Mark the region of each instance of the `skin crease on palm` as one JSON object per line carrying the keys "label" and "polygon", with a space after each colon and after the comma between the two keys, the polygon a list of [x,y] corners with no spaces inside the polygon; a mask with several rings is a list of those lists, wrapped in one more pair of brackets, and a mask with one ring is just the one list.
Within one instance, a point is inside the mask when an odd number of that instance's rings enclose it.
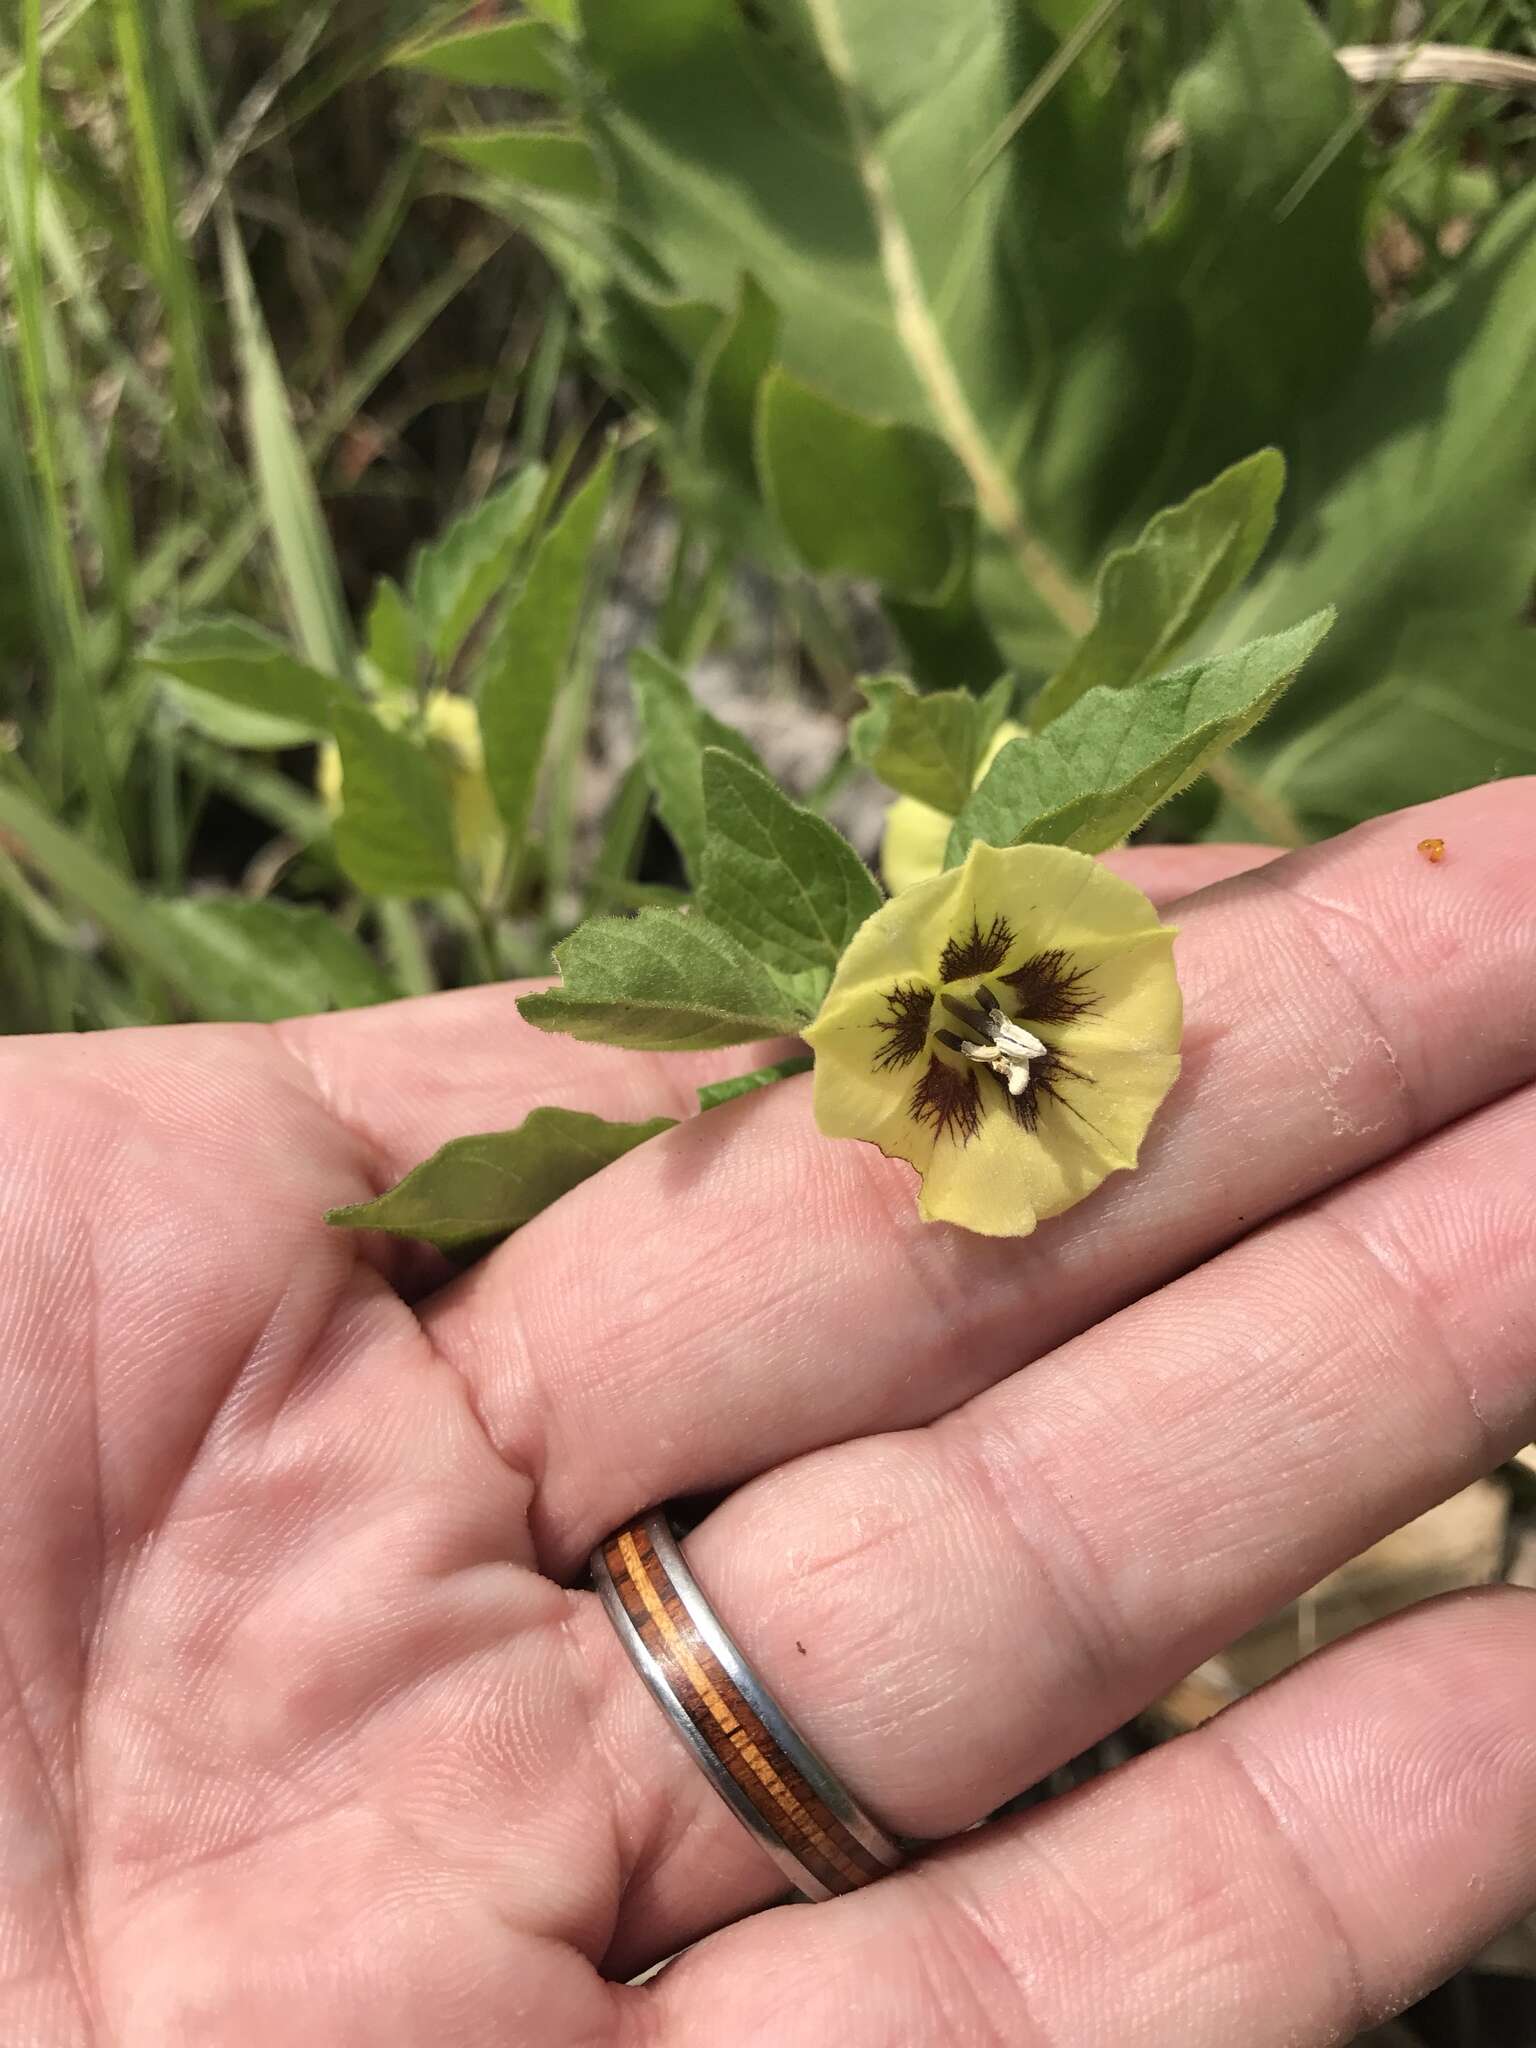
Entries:
{"label": "skin crease on palm", "polygon": [[[646,1059],[531,1032],[502,988],[273,1028],[191,1028],[0,1045],[0,1515],[0,2040],[9,2048],[898,2048],[1260,2048],[1340,2042],[1425,1989],[1536,1900],[1536,1607],[1511,1591],[1420,1608],[1317,1658],[1200,1731],[1069,1797],[971,1835],[963,1831],[1346,1556],[1498,1463],[1536,1429],[1536,783],[1459,795],[1263,867],[1242,848],[1128,853],[1114,863],[1177,909],[1187,1065],[1137,1171],[1021,1243],[919,1224],[907,1168],[813,1132],[806,1080],[732,1102],[605,1169],[453,1285],[382,1243],[326,1230],[321,1211],[377,1190],[451,1134],[510,1125],[543,1101],[629,1116],[683,1110],[698,1080],[753,1065],[752,1052]],[[734,1488],[687,1545],[701,1584],[794,1718],[890,1827],[947,1843],[861,1895],[768,1911],[776,1878],[647,1698],[581,1579],[587,1546],[641,1505]],[[641,1988],[622,1981],[691,1941],[691,1952]]]}

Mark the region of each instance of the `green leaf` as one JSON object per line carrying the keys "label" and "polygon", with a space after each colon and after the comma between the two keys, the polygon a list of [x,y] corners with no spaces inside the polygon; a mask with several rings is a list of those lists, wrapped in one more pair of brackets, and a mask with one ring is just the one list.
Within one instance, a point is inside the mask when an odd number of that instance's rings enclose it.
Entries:
{"label": "green leaf", "polygon": [[1133,545],[1110,554],[1099,577],[1096,621],[1065,667],[1050,680],[1030,707],[1030,723],[1038,730],[1057,718],[1092,687],[1124,687],[1165,669],[1175,653],[1248,575],[1271,532],[1286,470],[1282,455],[1268,448],[1234,465],[1180,505],[1156,514]]}
{"label": "green leaf", "polygon": [[329,1211],[326,1219],[331,1225],[384,1231],[396,1236],[422,1240],[450,1254],[481,1252],[507,1237],[565,1194],[642,1143],[675,1126],[675,1120],[663,1117],[643,1122],[609,1122],[599,1116],[557,1107],[536,1108],[516,1129],[452,1139],[377,1199]]}
{"label": "green leaf", "polygon": [[177,936],[207,1004],[209,992],[217,991],[214,1015],[260,1021],[379,1003],[398,993],[361,943],[322,908],[270,899],[250,900],[229,896],[185,899],[160,906],[160,913]]}
{"label": "green leaf", "polygon": [[777,368],[762,379],[758,400],[756,457],[762,485],[778,521],[805,565],[814,572],[869,577],[902,597],[928,599],[941,595],[956,569],[962,540],[948,502],[955,489],[952,466],[933,437],[905,425],[863,418]]}
{"label": "green leaf", "polygon": [[882,892],[852,847],[829,823],[789,800],[767,776],[726,751],[711,747],[702,756],[706,828],[697,901],[703,915],[736,938],[814,1015],[838,961],[856,931],[882,903]]}
{"label": "green leaf", "polygon": [[1185,133],[1183,176],[1157,234],[1176,273],[1183,273],[1183,299],[1197,344],[1196,367],[1221,365],[1215,388],[1200,393],[1199,410],[1208,435],[1225,428],[1243,446],[1282,436],[1299,407],[1313,406],[1348,373],[1368,334],[1373,307],[1363,264],[1366,189],[1361,127],[1352,90],[1316,13],[1306,0],[1226,0],[1213,11],[1210,44],[1173,89],[1173,110]]}
{"label": "green leaf", "polygon": [[601,164],[590,144],[573,131],[517,127],[427,135],[425,142],[491,177],[529,187],[541,194],[595,205],[605,198],[606,182]]}
{"label": "green leaf", "polygon": [[277,355],[257,299],[250,269],[227,190],[220,186],[215,216],[235,348],[240,367],[246,440],[254,467],[263,516],[268,527],[301,648],[310,662],[323,672],[350,676],[354,651],[340,573],[309,462],[296,427]]}
{"label": "green leaf", "polygon": [[[1297,808],[1316,831],[1339,830],[1362,817],[1378,815],[1502,777],[1536,774],[1536,634],[1527,626],[1455,613],[1414,619],[1413,628],[1386,651],[1385,671],[1365,691],[1336,692],[1334,705],[1300,726],[1289,743],[1272,752],[1259,789]],[[1217,816],[1206,836],[1224,835],[1241,821],[1231,804]]]}
{"label": "green leaf", "polygon": [[[1244,766],[1314,834],[1332,833],[1370,815],[1514,771],[1529,758],[1536,648],[1527,620],[1536,550],[1536,379],[1531,370],[1536,296],[1536,183],[1528,183],[1481,236],[1448,281],[1385,325],[1336,403],[1315,418],[1294,454],[1278,548],[1224,628],[1228,640],[1246,637],[1337,596],[1341,621],[1328,643],[1242,755]],[[1212,832],[1228,835],[1237,821],[1230,811],[1217,815]]]}
{"label": "green leaf", "polygon": [[518,1005],[522,1017],[539,1028],[567,1033],[580,1039],[639,1049],[694,1050],[795,1034],[812,1014],[794,1005],[775,976],[730,935],[695,913],[646,908],[633,918],[591,918],[554,951],[564,980],[560,989],[523,997]]}
{"label": "green leaf", "polygon": [[298,745],[324,735],[330,728],[332,709],[343,693],[336,681],[293,655],[283,642],[244,619],[225,617],[191,620],[158,634],[141,655],[141,664],[170,680],[177,703],[198,726],[229,745],[277,749]]}
{"label": "green leaf", "polygon": [[546,23],[530,20],[516,20],[457,29],[439,37],[407,47],[391,60],[394,65],[473,86],[513,88],[534,93],[560,95],[568,86],[560,61],[562,37]]}
{"label": "green leaf", "polygon": [[[878,576],[891,598],[948,591],[955,534],[974,524],[974,603],[936,622],[994,642],[1032,679],[1059,669],[1082,630],[1085,589],[1109,548],[1132,539],[1148,518],[1269,439],[1291,448],[1295,424],[1348,374],[1367,331],[1361,141],[1349,87],[1307,0],[1202,0],[1170,25],[1127,9],[1068,64],[983,176],[976,173],[1001,125],[1060,56],[1062,41],[1103,12],[1068,0],[798,0],[794,6],[705,0],[582,0],[583,129],[611,172],[604,229],[573,261],[537,218],[531,230],[569,270],[621,385],[653,392],[671,459],[690,484],[701,463],[699,380],[655,375],[653,337],[640,322],[607,319],[616,297],[642,287],[733,320],[744,272],[775,310],[772,360],[802,402],[784,410],[764,385],[757,480],[811,565]],[[710,440],[706,465],[740,497],[740,442]],[[1179,141],[1151,163],[1141,145],[1167,118],[1171,74],[1178,90]],[[947,632],[929,674],[959,681]],[[780,539],[761,521],[749,538],[770,562]],[[879,467],[921,480],[914,489],[885,487]],[[747,367],[754,381],[764,357],[759,336]]]}
{"label": "green leaf", "polygon": [[1097,852],[1119,843],[1223,749],[1261,719],[1333,623],[1331,612],[1323,612],[1282,634],[1123,689],[1095,688],[1041,734],[1006,745],[954,824],[946,859],[953,866],[976,840],[1001,847],[1033,841]]}
{"label": "green leaf", "polygon": [[691,879],[696,883],[701,873],[705,833],[705,813],[702,773],[704,749],[721,748],[754,765],[757,758],[748,741],[696,703],[685,678],[655,651],[641,648],[631,658],[630,674],[640,725],[643,756],[660,817],[676,845]]}
{"label": "green leaf", "polygon": [[365,624],[364,654],[378,684],[414,695],[419,683],[420,637],[417,620],[395,581],[383,576],[376,583]]}
{"label": "green leaf", "polygon": [[417,551],[410,575],[410,597],[435,659],[444,666],[452,662],[477,619],[510,580],[539,504],[548,472],[536,462],[449,525],[439,538]]}
{"label": "green leaf", "polygon": [[0,828],[14,857],[108,935],[127,960],[149,970],[176,992],[188,1015],[219,1021],[259,1020],[380,1000],[393,993],[364,950],[325,913],[317,908],[223,898],[164,903],[141,894],[119,871],[25,796],[0,779]]}
{"label": "green leaf", "polygon": [[698,375],[688,399],[685,439],[691,454],[701,465],[725,475],[743,496],[756,497],[758,483],[754,440],[760,390],[771,365],[781,323],[773,303],[749,275],[740,280],[737,308],[732,318],[721,326],[701,356]]}
{"label": "green leaf", "polygon": [[431,752],[404,732],[389,729],[363,707],[342,703],[333,708],[332,727],[341,755],[343,808],[334,830],[337,856],[345,872],[361,889],[380,897],[416,897],[457,889],[461,880],[446,771]]}
{"label": "green leaf", "polygon": [[706,1111],[741,1096],[810,1070],[814,1063],[812,1055],[807,1054],[793,1056],[745,1074],[701,1086],[697,1091],[700,1111]]}
{"label": "green leaf", "polygon": [[919,695],[902,677],[863,678],[859,686],[871,708],[854,719],[849,734],[853,754],[888,786],[950,816],[958,814],[970,796],[981,761],[1013,699],[1011,679],[1002,678],[982,698],[961,689]]}
{"label": "green leaf", "polygon": [[573,653],[592,551],[612,485],[613,459],[611,451],[603,457],[538,546],[522,589],[504,610],[483,664],[478,701],[486,774],[514,860],[524,840],[554,705]]}

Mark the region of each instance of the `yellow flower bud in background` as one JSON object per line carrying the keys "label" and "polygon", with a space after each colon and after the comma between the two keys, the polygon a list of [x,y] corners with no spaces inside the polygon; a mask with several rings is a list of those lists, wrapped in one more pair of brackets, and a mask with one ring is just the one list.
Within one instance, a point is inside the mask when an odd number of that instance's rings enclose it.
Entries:
{"label": "yellow flower bud in background", "polygon": [[[484,770],[483,747],[476,706],[470,697],[440,689],[427,695],[421,717],[426,740],[447,762],[456,845],[468,872],[485,883],[497,875],[505,852],[505,838]],[[316,773],[316,791],[332,817],[340,813],[343,800],[343,776],[339,748],[329,741],[319,751]],[[383,724],[397,731],[408,723],[414,709],[413,699],[397,689],[377,698],[372,708]]]}
{"label": "yellow flower bud in background", "polygon": [[[880,869],[887,888],[893,894],[941,873],[953,817],[910,796],[898,796],[887,810],[879,855]],[[974,783],[979,783],[1003,747],[1013,740],[1027,736],[1025,727],[1007,718],[999,726],[978,765]]]}

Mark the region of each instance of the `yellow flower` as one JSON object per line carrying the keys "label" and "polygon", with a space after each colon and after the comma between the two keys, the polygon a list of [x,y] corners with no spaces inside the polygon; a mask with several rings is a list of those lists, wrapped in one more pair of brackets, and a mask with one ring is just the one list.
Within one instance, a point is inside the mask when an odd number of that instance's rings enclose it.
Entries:
{"label": "yellow flower", "polygon": [[1089,857],[1068,849],[1034,844],[1001,850],[977,843],[963,864],[894,897],[866,920],[843,955],[820,1013],[805,1035],[815,1052],[814,1107],[823,1134],[867,1140],[916,1167],[922,1177],[919,1214],[991,1235],[1021,1235],[1085,1197],[1113,1170],[1135,1167],[1142,1138],[1178,1072],[1182,1005],[1172,960],[1173,933],[1142,894]]}
{"label": "yellow flower", "polygon": [[[483,748],[476,706],[469,697],[440,689],[427,695],[422,711],[423,727],[428,743],[441,750],[447,761],[456,842],[462,858],[473,873],[489,879],[498,872],[506,843],[484,769]],[[316,771],[316,792],[334,816],[342,805],[342,768],[338,747],[329,741],[320,750]],[[406,692],[394,690],[380,696],[372,706],[384,724],[397,729],[406,724],[415,702]]]}
{"label": "yellow flower", "polygon": [[[880,866],[887,888],[894,894],[941,873],[953,819],[950,815],[911,796],[897,796],[886,813],[880,852]],[[1013,740],[1027,736],[1025,727],[1007,718],[999,726],[978,764],[973,783],[979,783],[1005,745]]]}

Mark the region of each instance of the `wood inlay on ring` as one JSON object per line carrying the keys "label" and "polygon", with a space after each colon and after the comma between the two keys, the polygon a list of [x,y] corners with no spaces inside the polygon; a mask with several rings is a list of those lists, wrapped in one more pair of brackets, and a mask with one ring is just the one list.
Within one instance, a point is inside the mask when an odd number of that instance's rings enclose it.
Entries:
{"label": "wood inlay on ring", "polygon": [[774,1835],[833,1893],[848,1892],[888,1874],[888,1866],[874,1857],[817,1795],[748,1704],[700,1634],[641,1521],[610,1536],[603,1550],[605,1564],[631,1621],[696,1730]]}

